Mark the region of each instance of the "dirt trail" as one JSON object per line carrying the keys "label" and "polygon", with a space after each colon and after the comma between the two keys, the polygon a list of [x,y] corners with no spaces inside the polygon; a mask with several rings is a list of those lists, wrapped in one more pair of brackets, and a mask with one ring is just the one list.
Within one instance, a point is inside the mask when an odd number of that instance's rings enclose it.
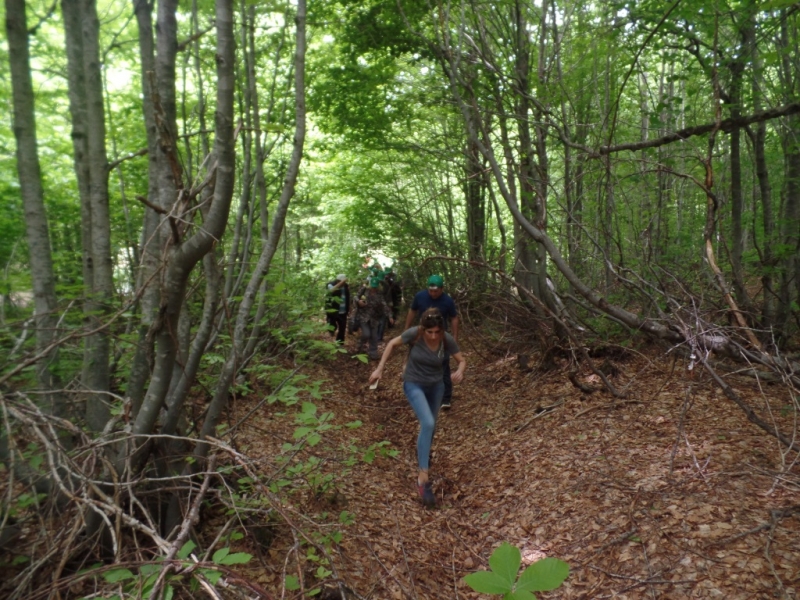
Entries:
{"label": "dirt trail", "polygon": [[[417,422],[403,395],[399,375],[402,355],[393,357],[377,390],[368,390],[365,383],[372,368],[345,354],[320,367],[332,391],[319,402],[320,410],[333,410],[338,425],[361,419],[363,427],[329,432],[315,454],[322,456],[354,441],[361,447],[387,439],[400,455],[359,464],[320,499],[297,499],[297,511],[308,513],[349,511],[355,515],[334,555],[338,575],[362,597],[376,600],[478,598],[461,580],[469,571],[488,568],[487,558],[503,540],[521,548],[524,564],[549,555],[569,562],[571,574],[563,588],[540,596],[547,598],[797,598],[800,591],[800,512],[785,515],[772,512],[800,506],[800,469],[795,465],[782,480],[775,475],[781,467],[778,446],[705,381],[688,379],[685,366],[635,353],[613,360],[619,371],[613,382],[627,391],[627,400],[612,408],[615,399],[602,391],[586,397],[569,382],[566,370],[522,372],[514,358],[492,355],[476,338],[464,346],[468,364],[466,381],[455,389],[453,409],[442,414],[435,437],[431,473],[440,507],[427,511],[418,502],[415,491]],[[247,423],[248,453],[267,462],[281,442],[291,438],[291,426],[277,416],[287,408],[272,404]],[[741,395],[759,406],[765,402],[753,380],[733,377],[728,380]],[[789,424],[785,400],[782,388],[764,389],[777,419]],[[284,574],[273,567],[259,581],[275,591]],[[268,551],[282,565],[290,537]],[[258,399],[239,401],[235,412],[244,414]],[[537,410],[564,402],[536,418]]]}

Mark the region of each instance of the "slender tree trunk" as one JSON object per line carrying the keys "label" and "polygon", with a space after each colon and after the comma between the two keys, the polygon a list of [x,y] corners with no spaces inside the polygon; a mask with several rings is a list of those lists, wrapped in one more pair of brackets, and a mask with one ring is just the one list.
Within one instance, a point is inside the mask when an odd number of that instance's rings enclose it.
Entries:
{"label": "slender tree trunk", "polygon": [[[753,142],[755,166],[763,224],[763,234],[761,244],[761,264],[763,295],[760,329],[768,331],[774,326],[775,316],[776,294],[773,275],[774,263],[775,223],[772,205],[772,193],[766,155],[766,122],[760,122],[755,127]],[[752,61],[752,88],[753,110],[756,114],[763,109],[762,92],[763,78],[763,67],[757,42],[755,16],[752,15],[753,22],[746,29],[746,36],[744,45],[749,51]],[[754,233],[754,242],[757,237]]]}
{"label": "slender tree trunk", "polygon": [[[262,279],[268,272],[273,257],[277,249],[289,204],[294,195],[304,144],[306,129],[305,90],[305,57],[306,45],[305,32],[306,10],[305,0],[298,0],[296,18],[295,93],[295,110],[296,120],[293,152],[285,178],[282,193],[274,214],[269,236],[264,245],[258,262],[251,277],[239,306],[235,325],[231,351],[222,370],[200,434],[201,439],[213,434],[229,396],[230,386],[243,359],[243,352],[248,343],[247,325],[257,292],[261,285]],[[199,443],[196,449],[196,456],[205,457],[209,448],[207,443]],[[221,0],[218,0],[218,28],[227,16],[220,13]],[[218,98],[218,106],[224,106],[223,102]]]}
{"label": "slender tree trunk", "polygon": [[798,293],[800,286],[798,268],[800,268],[800,191],[800,117],[788,117],[784,142],[786,171],[785,180],[785,199],[783,206],[781,236],[781,244],[784,249],[781,261],[780,281],[778,295],[779,302],[777,312],[776,323],[779,341],[784,345],[788,338],[789,320],[792,315],[792,303],[799,303]]}
{"label": "slender tree trunk", "polygon": [[[260,212],[260,223],[262,239],[266,239],[268,234],[267,187],[264,172],[265,151],[262,137],[260,107],[258,89],[255,75],[257,59],[255,41],[255,6],[251,4],[248,10],[248,45],[250,58],[248,62],[247,85],[250,91],[252,106],[254,135],[256,155],[255,168],[255,192]],[[279,70],[277,66],[274,71],[276,79]]]}
{"label": "slender tree trunk", "polygon": [[36,349],[41,358],[36,365],[36,375],[39,388],[45,393],[38,397],[42,408],[51,414],[66,416],[66,408],[63,397],[60,392],[61,382],[57,374],[58,362],[57,332],[58,310],[48,225],[44,202],[36,134],[35,103],[31,74],[25,0],[5,0],[6,31],[11,75],[13,114],[13,126],[16,143],[16,160],[24,211],[34,298],[34,318],[36,330]]}
{"label": "slender tree trunk", "polygon": [[[484,179],[482,175],[482,159],[476,146],[467,138],[463,149],[464,161],[464,180],[463,187],[466,210],[467,240],[467,254],[470,260],[482,260],[484,249],[484,242],[486,230],[486,220],[484,196],[482,186]],[[471,82],[475,75],[472,69],[468,76]],[[481,123],[474,123],[475,129],[481,129]],[[472,116],[479,119],[481,114],[475,112]],[[470,58],[471,62],[478,59]]]}
{"label": "slender tree trunk", "polygon": [[[210,252],[203,257],[203,265],[206,281],[203,313],[189,351],[188,356],[177,376],[173,375],[173,379],[167,402],[167,414],[162,427],[162,434],[171,435],[175,434],[181,415],[186,395],[190,387],[194,383],[202,357],[205,352],[208,342],[215,330],[217,312],[222,295],[222,275],[217,261],[221,252]],[[204,195],[204,206],[211,195],[210,192]]]}
{"label": "slender tree trunk", "polygon": [[[779,345],[784,347],[790,335],[789,322],[792,312],[792,301],[800,303],[800,299],[796,296],[800,291],[800,283],[798,279],[800,268],[800,201],[800,117],[792,116],[784,119],[781,135],[784,154],[784,197],[780,214],[780,239],[781,255],[774,258],[779,276],[774,333]],[[800,62],[795,15],[790,25],[788,12],[784,9],[781,17],[778,47],[781,63],[780,73],[782,86],[786,98],[792,98],[796,96],[800,81]]]}
{"label": "slender tree trunk", "polygon": [[89,194],[91,206],[91,242],[93,267],[92,296],[93,309],[90,324],[97,332],[93,335],[91,356],[83,371],[83,386],[92,393],[87,397],[86,418],[89,429],[98,432],[102,430],[110,417],[109,398],[107,394],[110,388],[110,334],[103,326],[104,317],[110,313],[114,294],[108,186],[108,163],[105,145],[106,129],[99,42],[99,24],[95,0],[82,0],[83,66],[85,74],[87,115],[92,115],[87,124],[87,143],[89,174]]}
{"label": "slender tree trunk", "polygon": [[[753,309],[745,286],[743,265],[742,261],[746,243],[743,222],[744,206],[742,184],[741,153],[741,129],[735,126],[730,133],[730,165],[731,229],[730,250],[733,282],[738,304],[746,310],[751,318]],[[730,93],[730,117],[735,118],[741,117],[742,88],[744,69],[743,59],[741,56],[734,59],[730,67],[731,76]]]}
{"label": "slender tree trunk", "polygon": [[[543,0],[539,28],[536,93],[539,100],[535,107],[534,115],[535,147],[537,159],[536,166],[535,224],[541,231],[546,232],[548,227],[548,198],[550,179],[549,159],[547,149],[547,128],[545,124],[549,117],[550,107],[548,100],[548,76],[547,63],[548,49],[547,45],[548,35],[548,0]],[[536,271],[536,282],[534,288],[539,298],[555,313],[559,310],[555,305],[547,280],[547,253],[543,245],[537,243],[535,247]]]}
{"label": "slender tree trunk", "polygon": [[[84,66],[83,8],[84,0],[62,0],[61,5],[64,24],[68,82],[68,92],[72,131],[73,161],[81,207],[81,258],[83,281],[83,301],[84,323],[87,330],[92,328],[93,314],[96,309],[93,297],[94,265],[92,246],[92,213],[90,193],[90,176],[87,133],[88,125],[88,106],[86,94],[86,75]],[[86,335],[83,340],[83,366],[81,380],[88,387],[91,381],[91,366],[94,353],[93,342],[97,337]]]}
{"label": "slender tree trunk", "polygon": [[91,431],[101,431],[110,416],[107,394],[110,383],[110,351],[109,334],[103,327],[103,317],[108,314],[113,294],[113,273],[111,257],[107,158],[105,148],[105,112],[102,77],[99,59],[99,24],[94,0],[62,0],[67,53],[70,108],[73,125],[74,163],[82,205],[83,267],[85,296],[84,307],[86,328],[96,332],[85,337],[84,360],[82,375],[82,385],[86,391],[86,421]]}
{"label": "slender tree trunk", "polygon": [[[194,267],[223,235],[227,221],[232,197],[235,173],[235,151],[233,119],[233,98],[235,83],[235,43],[232,30],[233,24],[231,0],[217,0],[217,98],[215,147],[216,173],[213,199],[202,228],[197,228],[189,239],[182,240],[176,226],[173,230],[172,239],[168,252],[163,288],[163,296],[154,328],[156,344],[156,357],[150,384],[133,426],[133,434],[144,435],[152,432],[169,389],[177,352],[175,334],[185,296],[188,279]],[[159,35],[163,34],[173,41],[161,40],[165,53],[172,57],[172,77],[163,64],[159,70],[164,75],[159,80],[159,90],[165,114],[174,116],[174,110],[170,111],[169,96],[174,97],[175,3],[159,9]],[[176,169],[174,147],[169,145],[175,138],[162,130],[162,160],[171,167],[174,183],[180,183],[180,174]],[[133,467],[139,470],[148,450],[143,448],[134,456]]]}
{"label": "slender tree trunk", "polygon": [[[526,7],[517,1],[513,6],[515,65],[514,74],[518,91],[515,97],[515,115],[519,145],[519,186],[520,208],[525,217],[535,222],[537,210],[536,188],[534,186],[535,176],[534,151],[529,119],[530,109],[530,35],[525,14]],[[515,228],[515,280],[525,288],[533,291],[539,297],[536,274],[538,268],[535,243],[518,224]]]}
{"label": "slender tree trunk", "polygon": [[132,400],[133,414],[137,415],[144,400],[145,390],[155,359],[154,345],[164,286],[164,264],[170,228],[162,215],[174,206],[182,179],[176,152],[175,60],[177,51],[177,25],[175,15],[178,0],[162,0],[158,6],[158,25],[154,39],[151,5],[145,0],[135,0],[134,6],[138,26],[142,75],[143,111],[149,151],[148,176],[148,201],[158,209],[146,208],[142,236],[142,263],[140,285],[146,286],[142,299],[142,320],[139,330],[137,349],[126,392]]}

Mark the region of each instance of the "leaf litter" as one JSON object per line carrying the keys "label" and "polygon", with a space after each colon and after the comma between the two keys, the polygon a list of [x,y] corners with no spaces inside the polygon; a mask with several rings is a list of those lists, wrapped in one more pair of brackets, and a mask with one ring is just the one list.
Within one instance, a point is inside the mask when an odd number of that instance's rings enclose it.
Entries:
{"label": "leaf litter", "polygon": [[[417,422],[403,394],[400,375],[402,353],[389,361],[379,389],[368,390],[367,381],[375,363],[364,364],[348,353],[308,369],[306,374],[327,379],[327,395],[316,401],[320,412],[333,411],[337,425],[361,420],[362,427],[328,430],[314,453],[334,465],[341,460],[341,448],[388,441],[399,455],[359,463],[334,481],[334,490],[322,496],[290,496],[294,509],[312,519],[345,509],[354,516],[331,555],[340,582],[357,593],[352,598],[413,599],[482,598],[461,580],[468,573],[488,568],[488,557],[504,540],[520,548],[524,566],[549,555],[570,563],[570,576],[560,589],[536,595],[547,599],[636,598],[797,598],[800,588],[800,470],[775,440],[756,427],[706,379],[689,377],[684,365],[662,357],[656,349],[624,359],[614,383],[636,402],[622,402],[603,392],[586,395],[570,383],[567,371],[521,370],[512,356],[465,351],[468,367],[464,383],[454,387],[453,408],[440,414],[433,446],[431,476],[439,507],[428,511],[418,501],[415,488]],[[282,443],[292,440],[293,421],[280,415],[292,412],[280,404],[265,405],[241,427],[249,455],[263,462],[266,476]],[[273,541],[257,581],[280,597],[281,585],[296,538],[285,531]],[[791,415],[781,419],[785,390],[775,385],[760,390],[755,380],[733,375],[726,380],[754,405],[769,404],[779,425],[791,428]],[[237,400],[231,420],[246,414],[259,400],[255,397]]]}

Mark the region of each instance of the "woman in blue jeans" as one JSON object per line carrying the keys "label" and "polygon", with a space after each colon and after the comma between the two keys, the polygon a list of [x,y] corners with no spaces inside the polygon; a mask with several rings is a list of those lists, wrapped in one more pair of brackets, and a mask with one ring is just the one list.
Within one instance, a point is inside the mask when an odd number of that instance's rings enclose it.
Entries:
{"label": "woman in blue jeans", "polygon": [[448,355],[454,357],[458,364],[458,370],[452,374],[452,380],[455,385],[463,380],[466,364],[464,358],[454,338],[444,331],[444,318],[437,308],[431,308],[423,313],[418,327],[411,327],[388,343],[377,367],[370,377],[370,385],[381,378],[385,364],[395,348],[403,344],[408,344],[410,349],[404,372],[404,392],[420,423],[420,430],[417,442],[417,452],[419,468],[418,483],[418,493],[424,505],[430,507],[435,506],[435,500],[428,474],[432,441],[438,415],[444,392],[443,371]]}

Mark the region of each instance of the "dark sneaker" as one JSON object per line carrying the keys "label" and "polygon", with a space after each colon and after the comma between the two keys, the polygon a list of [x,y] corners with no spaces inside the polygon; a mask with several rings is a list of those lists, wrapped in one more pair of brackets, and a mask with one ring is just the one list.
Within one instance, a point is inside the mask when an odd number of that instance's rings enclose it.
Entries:
{"label": "dark sneaker", "polygon": [[447,398],[444,398],[442,402],[441,408],[448,410],[451,408],[451,399]]}
{"label": "dark sneaker", "polygon": [[429,508],[436,507],[436,500],[432,488],[430,481],[423,484],[418,482],[417,487],[420,498],[423,505]]}

